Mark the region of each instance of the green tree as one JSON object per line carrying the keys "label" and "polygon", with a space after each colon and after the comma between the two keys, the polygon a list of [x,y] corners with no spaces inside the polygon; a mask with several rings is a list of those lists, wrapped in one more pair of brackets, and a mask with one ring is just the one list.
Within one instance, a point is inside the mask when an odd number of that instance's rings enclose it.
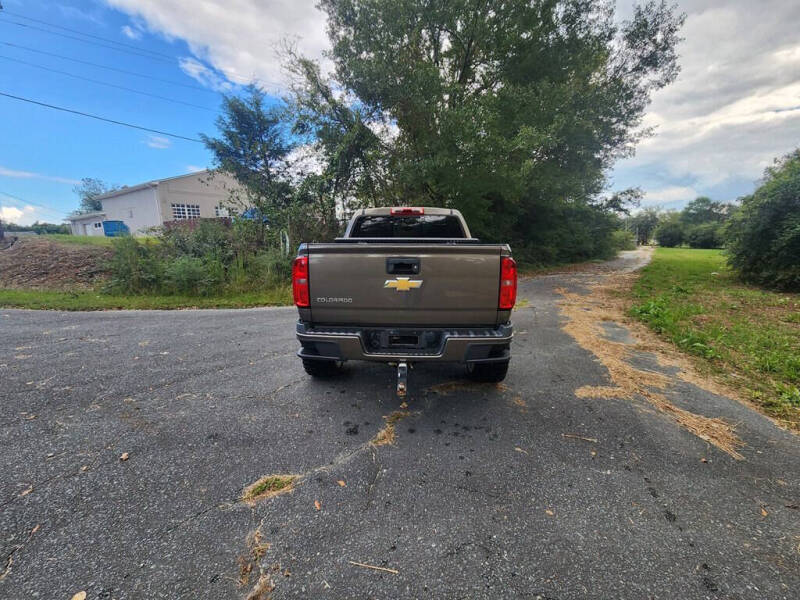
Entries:
{"label": "green tree", "polygon": [[800,150],[795,150],[766,169],[762,183],[753,194],[742,199],[741,206],[733,215],[726,229],[726,239],[730,264],[738,270],[743,279],[762,285],[788,290],[800,290]]}
{"label": "green tree", "polygon": [[726,219],[729,212],[729,205],[720,202],[716,202],[707,197],[699,197],[687,204],[681,213],[681,218],[684,223],[690,226],[701,225],[709,223],[713,223],[722,224]]}
{"label": "green tree", "polygon": [[[433,2],[426,0],[321,0],[320,7],[327,13],[335,80],[319,87],[318,71],[306,68],[304,91],[326,89],[325,93],[299,94],[295,100],[315,119],[306,119],[317,133],[324,129],[326,164],[344,167],[337,180],[349,182],[347,190],[363,203],[398,202],[459,207],[480,237],[509,241],[535,259],[569,260],[599,255],[607,250],[616,221],[600,197],[606,186],[606,173],[617,158],[629,154],[643,134],[640,123],[652,92],[673,81],[678,71],[675,48],[683,18],[664,2],[648,2],[636,7],[631,20],[619,26],[615,21],[613,3],[588,0],[516,0],[500,3],[472,0]],[[374,134],[382,125],[391,135]],[[304,71],[296,60],[295,71]]]}
{"label": "green tree", "polygon": [[99,197],[103,195],[119,189],[119,185],[110,185],[99,179],[86,177],[81,179],[80,183],[73,187],[73,192],[78,195],[80,202],[79,212],[87,213],[101,211],[102,209],[102,203]]}
{"label": "green tree", "polygon": [[660,221],[661,210],[657,207],[648,207],[629,217],[627,221],[627,225],[636,235],[638,244],[649,244]]}
{"label": "green tree", "polygon": [[681,214],[673,210],[662,215],[659,224],[654,233],[656,240],[660,246],[667,247],[676,247],[683,243],[685,236],[685,227],[681,220]]}
{"label": "green tree", "polygon": [[[290,202],[292,191],[288,176],[286,158],[293,148],[290,138],[287,124],[280,106],[268,106],[265,93],[255,85],[250,85],[244,97],[229,95],[223,98],[222,114],[215,120],[220,137],[213,137],[201,134],[201,138],[213,155],[216,168],[234,177],[241,187],[231,191],[230,203],[235,207],[242,210],[253,207],[261,215],[273,222],[280,225],[282,212]],[[263,219],[256,218],[259,228],[263,230]]]}

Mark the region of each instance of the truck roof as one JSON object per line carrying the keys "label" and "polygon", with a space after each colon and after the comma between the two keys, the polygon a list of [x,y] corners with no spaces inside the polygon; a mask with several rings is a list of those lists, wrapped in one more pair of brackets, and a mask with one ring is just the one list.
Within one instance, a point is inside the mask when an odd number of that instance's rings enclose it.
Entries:
{"label": "truck roof", "polygon": [[[392,211],[396,211],[405,208],[413,208],[411,207],[377,207],[375,208],[364,208],[359,210],[354,213],[354,216],[368,215],[387,216],[392,214]],[[463,218],[461,214],[458,210],[450,208],[432,207],[412,207],[415,208],[420,208],[426,215],[451,215],[458,216]]]}

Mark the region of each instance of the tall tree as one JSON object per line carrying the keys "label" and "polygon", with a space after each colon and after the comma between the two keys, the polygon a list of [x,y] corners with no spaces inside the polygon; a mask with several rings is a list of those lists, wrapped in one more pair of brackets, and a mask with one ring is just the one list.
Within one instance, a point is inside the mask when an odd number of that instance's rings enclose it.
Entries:
{"label": "tall tree", "polygon": [[[327,13],[335,75],[336,103],[346,99],[351,107],[357,107],[361,118],[395,130],[397,134],[372,148],[383,155],[374,162],[387,166],[386,176],[372,181],[383,186],[375,193],[407,202],[451,206],[461,209],[480,236],[507,240],[538,252],[552,245],[554,227],[563,228],[557,239],[572,237],[563,247],[575,258],[600,251],[593,241],[608,236],[611,225],[599,198],[606,185],[605,173],[617,158],[630,154],[636,142],[647,133],[639,126],[652,92],[673,81],[678,71],[675,48],[683,17],[664,2],[651,1],[636,7],[630,21],[617,26],[612,1],[584,0],[511,0],[499,3],[486,0],[321,0],[320,7]],[[341,140],[355,130],[343,128]],[[366,186],[353,186],[363,194]]]}
{"label": "tall tree", "polygon": [[686,205],[682,211],[681,216],[682,220],[688,225],[701,225],[711,223],[715,223],[719,224],[725,221],[728,215],[729,205],[719,202],[712,201],[710,198],[702,196],[693,200]]}
{"label": "tall tree", "polygon": [[255,207],[261,213],[272,219],[286,206],[291,196],[291,187],[288,181],[286,158],[293,147],[289,140],[287,125],[280,107],[268,105],[265,92],[252,84],[243,97],[231,95],[224,97],[222,114],[215,120],[220,137],[200,136],[208,149],[213,153],[215,165],[218,169],[233,176],[241,186],[240,190],[233,190],[232,201],[242,208]]}
{"label": "tall tree", "polygon": [[73,187],[73,192],[80,198],[80,207],[79,211],[85,213],[102,211],[102,203],[99,197],[103,195],[119,189],[118,185],[110,185],[99,179],[86,177],[81,179],[80,183]]}

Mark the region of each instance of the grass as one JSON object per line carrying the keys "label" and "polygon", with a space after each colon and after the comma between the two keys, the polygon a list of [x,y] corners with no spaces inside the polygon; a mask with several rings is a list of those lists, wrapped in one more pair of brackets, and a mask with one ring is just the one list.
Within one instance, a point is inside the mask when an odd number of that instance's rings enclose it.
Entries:
{"label": "grass", "polygon": [[727,266],[723,252],[718,250],[674,249],[660,248],[655,251],[652,262],[644,268],[632,291],[635,303],[631,310],[632,315],[694,357],[704,373],[720,376],[728,384],[739,388],[768,414],[796,429],[800,429],[800,295],[773,292],[740,283]]}
{"label": "grass", "polygon": [[287,286],[256,292],[250,292],[218,296],[202,297],[173,295],[157,296],[139,295],[127,296],[109,295],[94,291],[66,291],[11,289],[0,289],[0,308],[44,309],[68,311],[110,310],[129,309],[173,309],[196,308],[242,308],[264,306],[292,305],[291,289]]}
{"label": "grass", "polygon": [[276,495],[282,493],[290,491],[300,476],[294,475],[269,475],[261,478],[245,488],[242,495],[242,499],[247,502],[251,502]]}
{"label": "grass", "polygon": [[62,243],[85,245],[111,247],[113,238],[101,236],[83,236],[67,234],[43,234],[33,239],[39,239]]}

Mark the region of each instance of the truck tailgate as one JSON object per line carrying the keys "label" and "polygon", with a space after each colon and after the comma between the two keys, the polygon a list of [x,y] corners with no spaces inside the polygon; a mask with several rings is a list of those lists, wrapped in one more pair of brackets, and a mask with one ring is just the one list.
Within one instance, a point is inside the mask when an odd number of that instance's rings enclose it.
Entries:
{"label": "truck tailgate", "polygon": [[428,325],[440,327],[496,324],[498,317],[498,299],[501,255],[504,247],[500,245],[472,244],[451,244],[339,243],[339,244],[308,244],[311,321],[318,324],[367,325],[381,326]]}

